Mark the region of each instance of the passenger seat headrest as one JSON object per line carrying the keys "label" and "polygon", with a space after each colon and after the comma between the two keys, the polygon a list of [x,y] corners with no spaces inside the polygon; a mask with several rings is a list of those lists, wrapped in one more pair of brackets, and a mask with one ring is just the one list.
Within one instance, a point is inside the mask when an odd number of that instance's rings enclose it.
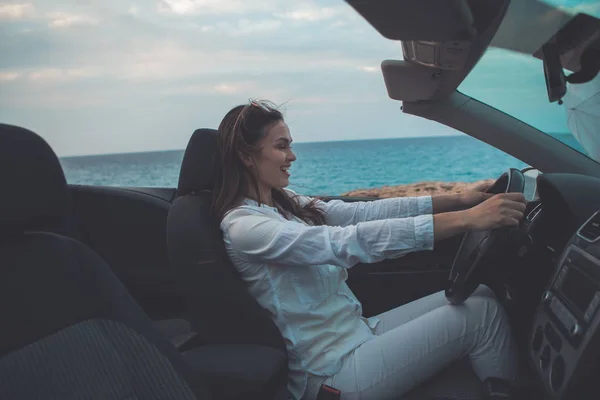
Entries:
{"label": "passenger seat headrest", "polygon": [[32,230],[43,230],[49,226],[60,225],[67,212],[69,196],[67,183],[60,163],[56,155],[46,141],[32,131],[12,125],[0,124],[0,183],[2,187],[2,193],[0,197],[0,231],[9,232]]}
{"label": "passenger seat headrest", "polygon": [[193,194],[205,190],[212,190],[215,185],[215,177],[218,171],[218,165],[219,161],[218,152],[218,132],[213,129],[198,129],[192,134],[185,151],[180,172],[177,192],[179,196]]}

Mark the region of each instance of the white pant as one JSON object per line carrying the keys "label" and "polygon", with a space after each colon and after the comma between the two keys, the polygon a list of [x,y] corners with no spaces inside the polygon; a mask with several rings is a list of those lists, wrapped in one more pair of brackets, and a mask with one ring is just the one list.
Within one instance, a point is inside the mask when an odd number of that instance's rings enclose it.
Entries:
{"label": "white pant", "polygon": [[[517,359],[517,349],[510,330],[507,316],[488,287],[481,285],[472,296],[459,306],[450,305],[441,291],[378,315],[380,321],[375,332],[377,337],[363,344],[343,360],[342,367],[338,373],[326,379],[325,384],[341,390],[343,400],[374,400],[397,399],[421,383],[430,379],[447,367],[467,357],[480,380],[489,377],[498,377],[510,380],[516,379]],[[320,385],[315,385],[317,377],[313,378],[304,399],[313,399],[317,396],[314,391]]]}

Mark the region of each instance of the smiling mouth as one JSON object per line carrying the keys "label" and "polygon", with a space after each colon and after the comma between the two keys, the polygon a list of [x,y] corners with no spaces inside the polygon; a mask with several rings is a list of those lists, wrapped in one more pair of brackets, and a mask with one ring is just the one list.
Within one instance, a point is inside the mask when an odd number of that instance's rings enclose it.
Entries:
{"label": "smiling mouth", "polygon": [[289,167],[283,167],[279,169],[288,176],[290,176],[289,169]]}

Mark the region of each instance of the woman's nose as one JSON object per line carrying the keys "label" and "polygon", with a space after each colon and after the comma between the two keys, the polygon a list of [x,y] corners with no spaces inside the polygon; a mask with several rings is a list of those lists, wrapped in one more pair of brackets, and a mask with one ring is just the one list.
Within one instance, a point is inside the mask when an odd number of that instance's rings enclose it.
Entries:
{"label": "woman's nose", "polygon": [[289,154],[288,155],[288,160],[290,161],[294,161],[296,160],[296,156],[293,151],[290,150]]}

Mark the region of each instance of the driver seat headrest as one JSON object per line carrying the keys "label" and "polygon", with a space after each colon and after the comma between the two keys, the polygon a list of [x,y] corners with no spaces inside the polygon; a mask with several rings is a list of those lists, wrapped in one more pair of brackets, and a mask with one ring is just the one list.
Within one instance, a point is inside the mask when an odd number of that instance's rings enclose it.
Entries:
{"label": "driver seat headrest", "polygon": [[178,196],[194,194],[202,191],[213,190],[215,185],[215,178],[217,174],[219,166],[218,150],[218,130],[202,128],[194,131],[187,145],[182,162],[177,190]]}
{"label": "driver seat headrest", "polygon": [[68,186],[59,159],[45,140],[35,133],[24,128],[0,123],[0,180],[3,186],[3,193],[0,197],[0,232],[6,234],[17,233],[32,230],[53,231],[59,234],[64,229],[63,225],[69,208],[69,195]]}

